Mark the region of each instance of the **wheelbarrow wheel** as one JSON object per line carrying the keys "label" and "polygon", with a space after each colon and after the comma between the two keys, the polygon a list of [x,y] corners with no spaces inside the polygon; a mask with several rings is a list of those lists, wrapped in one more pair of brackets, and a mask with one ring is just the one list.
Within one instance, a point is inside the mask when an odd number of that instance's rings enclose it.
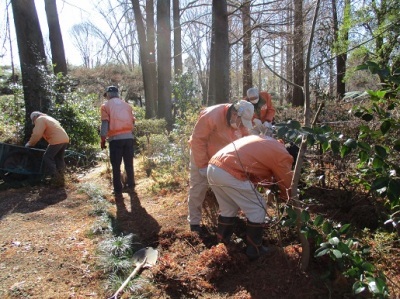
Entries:
{"label": "wheelbarrow wheel", "polygon": [[5,170],[2,176],[3,180],[7,182],[16,180],[21,181],[27,179],[34,169],[35,164],[34,163],[34,158],[30,155],[24,152],[13,152],[8,155],[5,159],[1,167],[4,171]]}

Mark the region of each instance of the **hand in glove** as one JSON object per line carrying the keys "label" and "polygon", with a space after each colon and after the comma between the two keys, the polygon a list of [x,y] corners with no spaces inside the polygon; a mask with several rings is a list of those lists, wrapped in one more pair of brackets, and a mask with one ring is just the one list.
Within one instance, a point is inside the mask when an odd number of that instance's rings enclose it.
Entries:
{"label": "hand in glove", "polygon": [[253,121],[254,125],[255,128],[256,126],[256,128],[262,125],[262,123],[260,119],[255,118]]}
{"label": "hand in glove", "polygon": [[273,129],[272,123],[267,121],[266,120],[263,124],[263,126],[271,130]]}
{"label": "hand in glove", "polygon": [[101,149],[106,149],[107,148],[105,142],[106,144],[106,137],[102,136],[101,137]]}
{"label": "hand in glove", "polygon": [[255,118],[253,121],[254,127],[253,125],[252,134],[256,134],[258,135],[259,133],[263,133],[265,129],[263,126],[263,125],[260,119]]}
{"label": "hand in glove", "polygon": [[200,175],[204,177],[207,177],[207,167],[203,167],[205,168],[200,168],[199,171]]}
{"label": "hand in glove", "polygon": [[272,136],[273,132],[273,128],[272,123],[271,123],[267,121],[263,123],[264,130],[264,134],[268,136]]}

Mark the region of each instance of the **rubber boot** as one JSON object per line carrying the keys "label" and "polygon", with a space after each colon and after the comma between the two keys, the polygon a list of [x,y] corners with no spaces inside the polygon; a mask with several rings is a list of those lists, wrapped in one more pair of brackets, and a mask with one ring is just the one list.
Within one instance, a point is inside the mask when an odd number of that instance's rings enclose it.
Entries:
{"label": "rubber boot", "polygon": [[194,233],[200,234],[202,233],[202,229],[200,225],[190,225],[190,228],[191,232],[196,232]]}
{"label": "rubber boot", "polygon": [[271,251],[269,248],[262,246],[262,240],[264,227],[264,223],[255,223],[248,221],[247,220],[246,229],[246,235],[247,243],[246,254],[250,260],[254,260],[260,257],[261,256],[267,255],[271,253]]}
{"label": "rubber boot", "polygon": [[225,245],[229,244],[232,234],[233,234],[234,226],[237,220],[237,217],[226,217],[219,215],[218,220],[217,235],[217,239],[219,243],[224,243]]}

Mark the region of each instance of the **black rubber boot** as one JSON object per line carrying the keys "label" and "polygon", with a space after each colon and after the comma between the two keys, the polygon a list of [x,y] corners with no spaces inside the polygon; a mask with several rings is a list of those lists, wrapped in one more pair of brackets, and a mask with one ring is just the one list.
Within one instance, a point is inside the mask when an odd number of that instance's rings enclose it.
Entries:
{"label": "black rubber boot", "polygon": [[228,217],[220,216],[218,217],[217,238],[219,243],[224,243],[225,245],[229,244],[232,235],[233,233],[234,227],[235,223],[236,225],[237,217]]}
{"label": "black rubber boot", "polygon": [[264,227],[264,223],[255,223],[248,221],[247,220],[246,229],[246,235],[247,243],[246,254],[250,260],[254,260],[262,256],[270,254],[272,252],[269,248],[262,246],[262,240]]}
{"label": "black rubber boot", "polygon": [[190,225],[190,229],[192,233],[193,232],[200,234],[202,233],[202,229],[200,225]]}

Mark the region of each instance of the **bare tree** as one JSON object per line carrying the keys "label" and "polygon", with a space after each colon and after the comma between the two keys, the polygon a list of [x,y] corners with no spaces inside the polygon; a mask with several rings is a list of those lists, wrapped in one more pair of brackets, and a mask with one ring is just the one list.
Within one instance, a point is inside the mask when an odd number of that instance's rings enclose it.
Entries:
{"label": "bare tree", "polygon": [[89,22],[85,22],[80,24],[74,25],[71,30],[71,34],[73,38],[73,44],[77,47],[79,51],[85,67],[89,68],[97,64],[94,60],[96,59],[96,54],[100,46],[98,43],[102,40],[98,38],[98,29]]}
{"label": "bare tree", "polygon": [[173,22],[174,44],[174,72],[175,76],[180,76],[183,70],[182,53],[182,43],[180,19],[180,13],[179,0],[173,0]]}
{"label": "bare tree", "polygon": [[170,0],[157,0],[157,47],[158,69],[158,112],[157,114],[159,118],[164,118],[167,122],[168,130],[172,130],[172,120],[171,83],[171,34],[170,11]]}
{"label": "bare tree", "polygon": [[[135,20],[138,33],[141,64],[142,68],[144,91],[145,89],[145,99],[146,103],[145,116],[147,119],[152,118],[156,116],[156,90],[155,88],[156,84],[155,71],[153,71],[155,59],[154,58],[154,52],[151,52],[151,45],[149,48],[148,39],[152,38],[151,32],[153,32],[154,28],[147,28],[148,35],[146,35],[146,29],[144,23],[143,17],[140,6],[138,0],[131,0],[134,13]],[[151,18],[148,14],[146,18]],[[149,2],[152,4],[152,1]]]}
{"label": "bare tree", "polygon": [[25,134],[25,141],[30,134],[32,128],[32,124],[30,120],[30,113],[35,110],[39,110],[46,113],[51,105],[50,91],[50,87],[46,79],[48,74],[45,51],[43,39],[37,14],[34,0],[18,1],[20,0],[11,0],[18,46],[24,95],[24,99],[26,111]]}
{"label": "bare tree", "polygon": [[[294,58],[293,61],[293,81],[296,85],[300,86],[304,86],[304,48],[303,41],[304,43],[303,16],[303,0],[294,0],[294,24],[293,47]],[[298,87],[294,87],[292,95],[292,102],[293,106],[304,106],[304,95],[302,90]]]}
{"label": "bare tree", "polygon": [[252,35],[251,20],[250,16],[251,10],[250,6],[252,1],[244,1],[241,11],[242,11],[243,33],[243,96],[245,96],[247,90],[253,86],[252,73],[252,50],[251,41]]}
{"label": "bare tree", "polygon": [[212,14],[213,18],[212,25],[212,32],[211,51],[210,68],[209,105],[229,102],[229,50],[228,27],[228,23],[227,4],[226,0],[213,0],[212,5]]}
{"label": "bare tree", "polygon": [[52,62],[55,75],[56,74],[60,73],[66,76],[67,72],[67,65],[65,56],[64,45],[60,26],[59,21],[56,0],[45,0],[45,8],[47,20],[49,31],[49,36],[52,58]]}

